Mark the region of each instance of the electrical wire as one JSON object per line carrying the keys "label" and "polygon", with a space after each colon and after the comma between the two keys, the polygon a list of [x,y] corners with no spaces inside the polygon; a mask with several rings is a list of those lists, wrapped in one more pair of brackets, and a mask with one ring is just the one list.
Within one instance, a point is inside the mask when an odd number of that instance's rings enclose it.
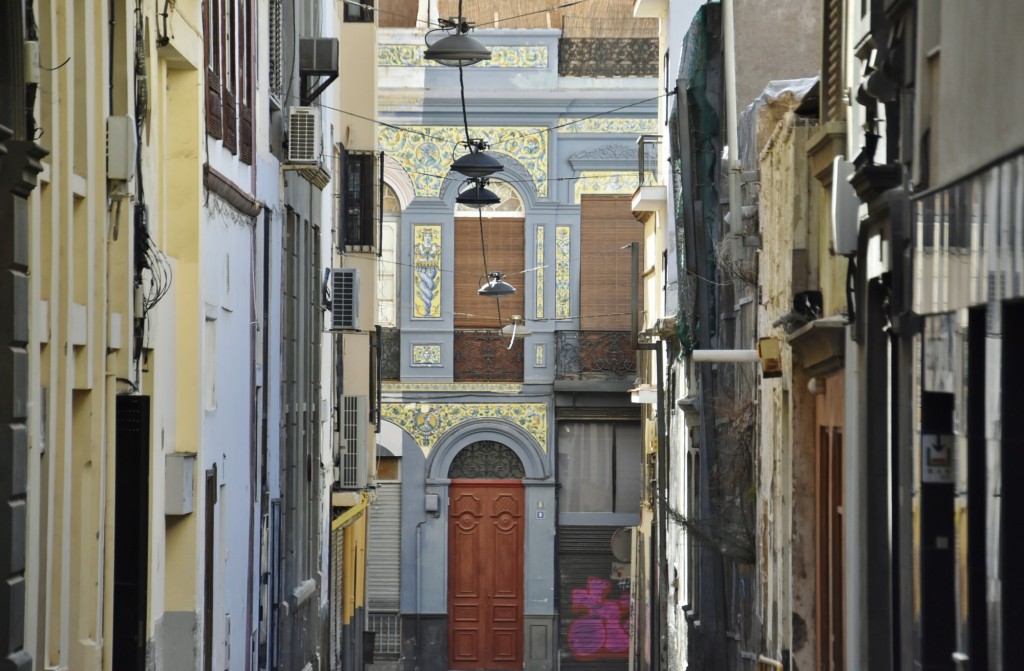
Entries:
{"label": "electrical wire", "polygon": [[551,11],[568,8],[589,1],[587,0],[575,0],[575,1],[562,4],[510,17],[500,18],[485,23],[475,24],[475,27],[480,28],[485,26],[498,24],[538,14],[546,13]]}
{"label": "electrical wire", "polygon": [[[317,103],[319,107],[373,123],[398,131],[418,135],[448,145],[459,146],[461,142],[453,142],[450,138],[432,135],[413,126],[400,125],[321,103]],[[584,121],[605,116],[632,107],[670,96],[675,95],[674,90],[654,97],[641,100],[553,126],[543,128],[538,131],[529,133],[523,133],[514,138],[491,145],[492,148],[498,144],[503,144],[515,139],[524,137],[539,136],[549,131],[555,130]],[[284,95],[286,99],[301,101],[300,96]],[[241,103],[236,103],[237,108]]]}

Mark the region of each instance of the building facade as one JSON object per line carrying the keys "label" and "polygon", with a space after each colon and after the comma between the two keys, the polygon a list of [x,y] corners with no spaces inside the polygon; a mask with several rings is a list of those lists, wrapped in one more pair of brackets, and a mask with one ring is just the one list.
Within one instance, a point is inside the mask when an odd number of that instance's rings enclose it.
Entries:
{"label": "building facade", "polygon": [[[5,144],[4,173],[13,255],[6,267],[13,320],[9,364],[11,449],[6,446],[4,547],[12,547],[4,584],[4,650],[11,668],[340,668],[331,656],[331,520],[350,510],[350,523],[364,511],[349,499],[333,500],[336,391],[341,385],[340,334],[329,333],[324,271],[336,265],[335,140],[343,130],[342,101],[358,94],[329,87],[338,75],[338,42],[346,19],[334,3],[185,2],[181,3],[10,3],[3,8],[12,56],[5,66]],[[372,383],[357,367],[347,393],[368,393]],[[372,20],[366,41],[347,40],[352,53],[374,53]],[[373,305],[373,273],[367,270],[365,305]],[[345,594],[361,594],[360,581],[350,579]],[[354,110],[373,116],[372,102]],[[366,340],[373,324],[352,336]]]}
{"label": "building facade", "polygon": [[[382,413],[379,455],[394,462],[400,496],[391,533],[402,561],[385,575],[370,574],[383,616],[390,593],[401,646],[374,663],[395,668],[627,668],[631,654],[629,594],[636,558],[629,530],[640,521],[642,442],[638,411],[628,398],[636,377],[631,317],[641,299],[634,278],[642,227],[632,218],[629,198],[637,183],[637,136],[653,130],[657,106],[655,37],[621,15],[627,34],[602,34],[582,15],[565,12],[531,23],[506,23],[506,8],[497,3],[470,11],[468,20],[481,26],[470,34],[491,49],[491,62],[458,70],[422,60],[424,32],[409,25],[380,29],[378,52],[381,127],[378,139],[391,206],[384,226],[394,225],[394,290],[380,301],[394,304]],[[503,169],[489,179],[501,203],[480,211],[456,203],[465,179],[449,169],[461,142],[481,138]],[[516,292],[499,300],[477,294],[497,272]],[[594,70],[592,56],[619,48],[625,57]]]}

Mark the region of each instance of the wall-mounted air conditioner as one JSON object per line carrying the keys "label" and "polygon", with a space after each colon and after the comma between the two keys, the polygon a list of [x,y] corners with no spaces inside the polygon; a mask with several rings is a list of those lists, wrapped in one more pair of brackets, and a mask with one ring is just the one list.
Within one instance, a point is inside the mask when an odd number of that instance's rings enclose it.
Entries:
{"label": "wall-mounted air conditioner", "polygon": [[833,163],[832,180],[831,215],[832,214],[834,250],[836,254],[847,256],[855,255],[857,251],[860,218],[859,213],[860,202],[854,189],[848,180],[854,171],[854,166],[842,156],[836,156]]}
{"label": "wall-mounted air conditioner", "polygon": [[338,409],[340,430],[334,456],[334,477],[336,488],[345,489],[358,489],[365,488],[367,484],[367,449],[368,401],[366,396],[343,395]]}
{"label": "wall-mounted air conditioner", "polygon": [[302,106],[291,106],[288,111],[288,162],[294,164],[319,165],[321,154],[320,121],[318,108]]}
{"label": "wall-mounted air conditioner", "polygon": [[351,268],[335,268],[330,270],[330,330],[334,331],[359,330],[359,274],[357,269]]}
{"label": "wall-mounted air conditioner", "polygon": [[339,42],[337,38],[300,38],[299,45],[299,67],[300,75],[307,76],[334,76],[338,75],[339,51]]}

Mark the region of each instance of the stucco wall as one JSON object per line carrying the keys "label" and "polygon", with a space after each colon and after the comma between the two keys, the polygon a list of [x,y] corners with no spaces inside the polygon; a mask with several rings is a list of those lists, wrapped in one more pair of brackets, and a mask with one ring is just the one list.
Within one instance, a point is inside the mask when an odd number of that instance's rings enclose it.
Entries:
{"label": "stucco wall", "polygon": [[933,185],[940,185],[968,172],[1024,144],[1024,124],[1020,122],[1024,109],[1024,86],[1020,86],[1018,73],[1024,72],[1024,43],[1019,36],[1020,28],[1024,23],[1024,4],[1016,0],[992,0],[981,7],[974,3],[941,2],[941,29],[939,58],[938,109],[930,110],[935,119],[932,134],[935,155]]}

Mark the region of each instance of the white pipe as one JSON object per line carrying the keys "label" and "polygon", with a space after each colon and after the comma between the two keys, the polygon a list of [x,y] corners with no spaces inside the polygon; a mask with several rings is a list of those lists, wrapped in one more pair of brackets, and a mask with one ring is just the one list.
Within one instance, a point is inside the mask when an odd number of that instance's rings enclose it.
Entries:
{"label": "white pipe", "polygon": [[698,349],[692,351],[692,361],[703,362],[731,363],[754,362],[759,361],[759,356],[757,350],[702,350]]}
{"label": "white pipe", "polygon": [[729,179],[728,189],[729,209],[733,214],[730,218],[730,227],[734,232],[742,229],[740,174],[742,170],[738,155],[737,98],[734,6],[734,0],[722,0],[722,10],[724,41],[724,80],[726,104],[726,125],[728,149]]}

